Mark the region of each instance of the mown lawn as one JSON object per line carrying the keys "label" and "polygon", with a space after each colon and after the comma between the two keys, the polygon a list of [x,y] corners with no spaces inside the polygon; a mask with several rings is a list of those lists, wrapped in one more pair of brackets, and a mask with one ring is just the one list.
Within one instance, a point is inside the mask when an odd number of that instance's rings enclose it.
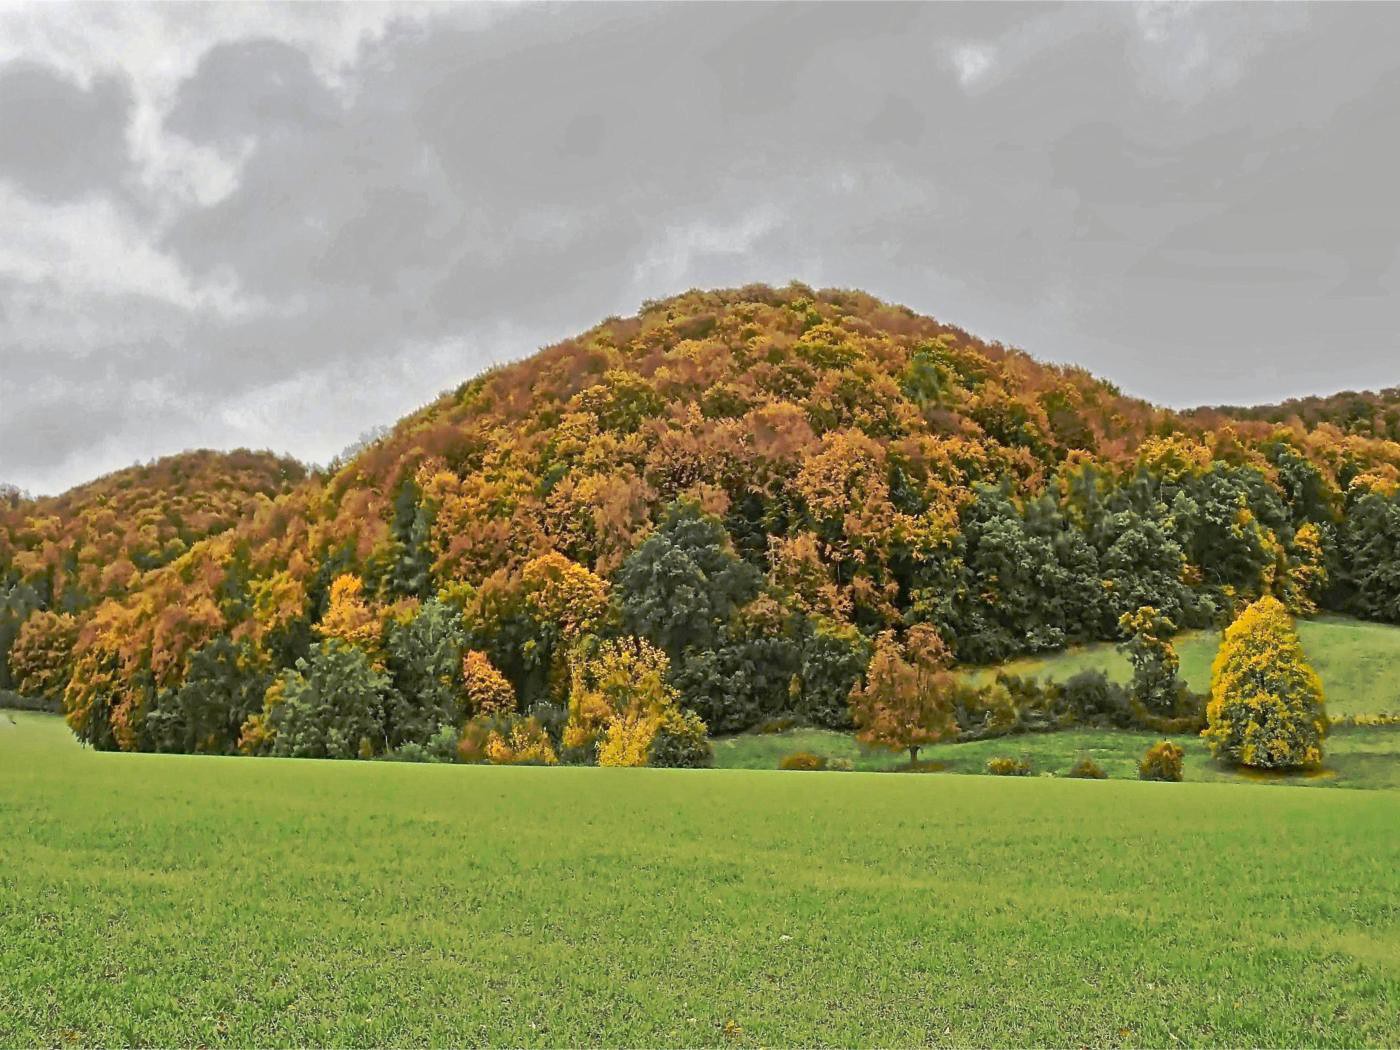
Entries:
{"label": "mown lawn", "polygon": [[[1330,716],[1400,712],[1400,626],[1372,623],[1341,617],[1328,616],[1296,623],[1305,653],[1323,681]],[[1064,680],[1083,670],[1100,669],[1122,683],[1132,678],[1129,663],[1110,643],[1073,648],[1043,657],[1014,660],[995,669],[983,669],[972,673],[980,681],[1001,670],[1016,674]],[[1208,692],[1211,666],[1221,641],[1217,632],[1193,631],[1181,634],[1174,640],[1181,660],[1181,673],[1193,690]]]}
{"label": "mown lawn", "polygon": [[499,768],[94,754],[77,748],[52,716],[0,714],[0,1044],[712,1044],[1391,1045],[1400,1026],[1400,792],[1278,790],[1247,785],[760,772]]}

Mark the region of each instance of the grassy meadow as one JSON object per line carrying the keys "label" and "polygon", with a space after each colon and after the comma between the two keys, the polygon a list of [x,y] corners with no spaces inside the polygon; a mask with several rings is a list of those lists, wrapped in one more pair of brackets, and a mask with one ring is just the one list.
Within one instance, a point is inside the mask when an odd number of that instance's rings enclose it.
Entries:
{"label": "grassy meadow", "polygon": [[[1080,728],[1051,733],[1018,735],[971,742],[941,744],[922,749],[919,763],[930,772],[983,774],[987,760],[998,755],[1029,759],[1033,773],[1063,776],[1081,755],[1091,757],[1113,779],[1137,779],[1139,758],[1147,748],[1165,737],[1154,733],[1106,729]],[[1190,782],[1255,783],[1300,786],[1400,789],[1400,727],[1334,729],[1326,743],[1322,770],[1293,773],[1243,773],[1216,763],[1199,737],[1192,735],[1168,736],[1184,750],[1184,779]],[[857,771],[897,771],[907,768],[907,755],[861,746],[851,735],[825,729],[804,728],[769,734],[751,733],[715,740],[715,766],[736,769],[776,769],[781,758],[795,751],[807,751],[829,758],[850,760]]]}
{"label": "grassy meadow", "polygon": [[509,768],[113,754],[80,750],[55,716],[0,712],[0,1044],[776,1044],[1387,1045],[1400,1029],[1400,792],[1299,791],[1230,784],[766,772]]}
{"label": "grassy meadow", "polygon": [[[1336,717],[1361,714],[1400,713],[1400,626],[1372,623],[1339,616],[1324,616],[1296,623],[1306,657],[1323,680],[1329,715]],[[1083,670],[1102,670],[1123,684],[1131,679],[1130,664],[1111,642],[1077,647],[1041,657],[1018,659],[994,668],[973,672],[974,680],[986,680],[999,670],[1014,674],[1064,680]],[[1209,692],[1211,667],[1220,643],[1220,635],[1213,631],[1189,631],[1178,635],[1174,641],[1181,663],[1181,674],[1193,691]]]}

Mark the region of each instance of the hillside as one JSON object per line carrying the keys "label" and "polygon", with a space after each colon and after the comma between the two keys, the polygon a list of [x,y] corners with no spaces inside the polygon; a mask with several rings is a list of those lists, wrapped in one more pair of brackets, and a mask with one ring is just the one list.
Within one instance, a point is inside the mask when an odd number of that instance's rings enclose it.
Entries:
{"label": "hillside", "polygon": [[[51,683],[62,683],[72,728],[99,747],[346,755],[426,745],[438,730],[486,711],[533,713],[520,754],[590,753],[604,731],[584,701],[606,695],[609,681],[656,677],[666,704],[698,713],[712,732],[736,731],[783,710],[818,724],[844,725],[847,695],[879,634],[926,622],[966,661],[981,663],[1117,636],[1118,616],[1150,602],[1184,628],[1218,623],[1251,598],[1275,593],[1300,615],[1320,608],[1400,621],[1400,444],[1329,424],[1178,415],[1126,397],[1081,370],[1053,366],[863,294],[796,286],[685,293],[474,379],[410,416],[336,472],[253,504],[233,527],[161,550],[128,594],[116,586],[67,637],[31,646]],[[16,584],[34,577],[33,549],[21,540],[0,568]],[[83,565],[113,564],[82,552]]]}
{"label": "hillside", "polygon": [[82,614],[106,598],[121,599],[138,587],[146,574],[178,558],[200,541],[244,521],[257,501],[283,496],[307,477],[302,463],[265,452],[195,450],[113,472],[55,497],[34,499],[10,498],[0,507],[0,635],[0,689],[10,685],[6,655],[19,624],[36,608],[59,614]]}
{"label": "hillside", "polygon": [[1400,441],[1400,387],[1392,387],[1378,391],[1345,391],[1330,395],[1291,399],[1278,404],[1253,406],[1218,406],[1198,409],[1189,414],[1194,419],[1209,423],[1224,420],[1257,420],[1311,429],[1326,425],[1334,427],[1343,433]]}

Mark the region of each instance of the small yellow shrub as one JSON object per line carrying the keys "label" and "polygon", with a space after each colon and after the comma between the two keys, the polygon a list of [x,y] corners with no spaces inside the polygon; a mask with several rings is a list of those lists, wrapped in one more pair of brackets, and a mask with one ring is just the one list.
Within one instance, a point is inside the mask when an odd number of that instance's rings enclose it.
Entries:
{"label": "small yellow shrub", "polygon": [[558,760],[547,733],[536,718],[512,718],[508,734],[495,729],[489,734],[485,748],[486,756],[492,764],[509,765],[523,764],[536,765],[556,765]]}
{"label": "small yellow shrub", "polygon": [[828,761],[825,757],[806,751],[797,751],[784,756],[779,760],[778,768],[782,770],[805,771],[819,771],[827,768]]}
{"label": "small yellow shrub", "polygon": [[1150,747],[1145,753],[1139,764],[1139,776],[1141,780],[1179,782],[1183,779],[1183,749],[1171,741],[1164,740]]}
{"label": "small yellow shrub", "polygon": [[647,765],[649,748],[661,725],[661,719],[654,715],[626,712],[615,716],[609,724],[598,747],[598,766],[623,767],[639,767]]}
{"label": "small yellow shrub", "polygon": [[1107,773],[1091,758],[1087,756],[1081,756],[1065,775],[1070,778],[1102,780],[1107,778]]}
{"label": "small yellow shrub", "polygon": [[1028,760],[1006,756],[997,756],[988,760],[985,769],[988,774],[1000,776],[1030,776],[1032,769]]}

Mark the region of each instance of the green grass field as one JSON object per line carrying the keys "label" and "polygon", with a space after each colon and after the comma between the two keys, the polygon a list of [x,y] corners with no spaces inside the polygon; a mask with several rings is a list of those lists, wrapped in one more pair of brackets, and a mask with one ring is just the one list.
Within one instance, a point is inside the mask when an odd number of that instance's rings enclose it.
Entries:
{"label": "green grass field", "polygon": [[[1306,655],[1323,680],[1329,715],[1336,716],[1389,712],[1400,713],[1400,626],[1372,623],[1340,617],[1298,621],[1298,630]],[[1129,663],[1110,643],[1072,648],[1049,656],[1011,661],[996,669],[1016,674],[1064,680],[1085,669],[1101,669],[1122,683],[1131,678]],[[1216,632],[1195,631],[1182,633],[1176,640],[1182,675],[1194,691],[1208,692],[1210,684],[1210,669],[1221,639]],[[993,670],[974,672],[976,679],[989,678]]]}
{"label": "green grass field", "polygon": [[[1145,749],[1163,738],[1162,734],[1081,728],[1052,733],[1019,735],[972,742],[941,744],[923,749],[920,764],[949,773],[982,773],[989,758],[996,756],[1029,758],[1035,773],[1063,776],[1082,754],[1094,759],[1113,779],[1137,779],[1137,763]],[[1400,727],[1334,729],[1325,744],[1323,769],[1314,772],[1276,775],[1244,774],[1215,763],[1201,738],[1191,735],[1170,736],[1185,751],[1184,780],[1191,782],[1249,783],[1377,789],[1400,789]],[[797,750],[851,761],[857,771],[895,771],[907,768],[907,755],[863,747],[849,734],[827,730],[806,728],[771,734],[744,734],[715,741],[715,759],[717,767],[740,769],[776,769],[781,758]]]}
{"label": "green grass field", "polygon": [[1279,790],[1248,785],[769,772],[496,768],[100,754],[80,750],[54,716],[0,713],[0,1044],[631,1044],[1394,1045],[1400,1018],[1400,792]]}

